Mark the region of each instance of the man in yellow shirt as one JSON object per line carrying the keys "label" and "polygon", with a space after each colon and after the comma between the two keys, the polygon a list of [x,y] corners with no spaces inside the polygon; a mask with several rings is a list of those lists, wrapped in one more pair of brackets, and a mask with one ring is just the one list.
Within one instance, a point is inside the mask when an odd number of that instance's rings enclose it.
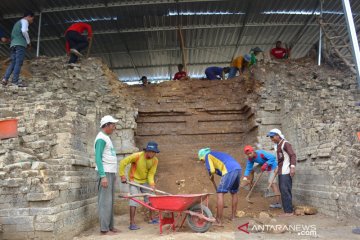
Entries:
{"label": "man in yellow shirt", "polygon": [[[129,180],[145,186],[150,186],[155,193],[155,188],[154,175],[155,175],[158,163],[158,159],[154,156],[161,151],[158,150],[158,143],[149,141],[144,151],[135,153],[125,158],[120,161],[119,171],[119,175],[122,183],[126,183],[125,168],[128,164],[131,164],[130,171],[129,169],[128,176]],[[132,200],[129,201],[130,211],[130,223],[129,230],[136,230],[141,229],[135,223],[135,219],[136,207],[140,205]],[[130,185],[130,194],[137,194],[147,192],[143,189],[135,186]],[[148,223],[154,224],[158,223],[158,219],[153,219],[151,209],[149,212],[150,222]],[[148,203],[148,198],[144,196],[144,201]]]}
{"label": "man in yellow shirt", "polygon": [[237,72],[239,71],[240,74],[243,73],[246,67],[249,67],[251,59],[251,56],[248,54],[243,55],[245,56],[239,56],[233,59],[230,65],[230,71],[228,77],[228,79],[234,78],[235,77]]}

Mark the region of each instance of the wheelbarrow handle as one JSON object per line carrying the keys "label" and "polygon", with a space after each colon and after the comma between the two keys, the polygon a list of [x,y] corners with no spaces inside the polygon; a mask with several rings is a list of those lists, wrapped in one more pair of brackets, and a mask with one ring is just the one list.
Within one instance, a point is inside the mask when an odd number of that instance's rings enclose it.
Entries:
{"label": "wheelbarrow handle", "polygon": [[[128,182],[129,184],[137,187],[145,189],[151,191],[153,191],[153,189],[142,185],[140,184],[138,184],[134,182]],[[155,189],[155,192],[160,193],[166,195],[172,195],[172,194],[159,190]]]}
{"label": "wheelbarrow handle", "polygon": [[122,198],[126,198],[141,197],[150,196],[154,196],[153,194],[147,193],[143,193],[141,194],[132,194],[134,195],[126,194],[120,194],[119,197]]}

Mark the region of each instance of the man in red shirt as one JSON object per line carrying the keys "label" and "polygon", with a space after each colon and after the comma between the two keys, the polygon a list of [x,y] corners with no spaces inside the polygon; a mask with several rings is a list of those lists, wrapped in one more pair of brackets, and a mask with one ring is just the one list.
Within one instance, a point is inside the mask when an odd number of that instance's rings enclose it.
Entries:
{"label": "man in red shirt", "polygon": [[[89,24],[78,22],[80,23],[75,23],[70,26],[65,32],[66,46],[66,51],[69,55],[70,52],[70,58],[69,63],[76,63],[78,59],[78,57],[82,56],[81,51],[86,48],[89,44],[89,42],[93,35],[92,29],[90,25]],[[87,31],[87,38],[81,34],[85,32],[83,31]]]}
{"label": "man in red shirt", "polygon": [[178,71],[174,76],[173,80],[186,80],[190,77],[188,77],[186,72],[184,71],[183,70],[184,66],[182,64],[178,64]]}
{"label": "man in red shirt", "polygon": [[277,41],[276,43],[276,47],[272,49],[271,48],[270,55],[273,58],[280,59],[284,59],[289,58],[290,50],[291,49],[286,49],[281,47],[282,43],[281,41]]}

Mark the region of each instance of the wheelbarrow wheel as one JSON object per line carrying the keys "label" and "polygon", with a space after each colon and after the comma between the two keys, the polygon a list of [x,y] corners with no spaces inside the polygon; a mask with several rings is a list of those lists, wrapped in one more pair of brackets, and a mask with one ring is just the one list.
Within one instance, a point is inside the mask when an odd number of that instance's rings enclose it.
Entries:
{"label": "wheelbarrow wheel", "polygon": [[[196,232],[203,233],[205,232],[211,227],[212,223],[207,221],[204,219],[194,215],[193,216],[189,214],[187,217],[187,223],[190,228],[194,231]],[[203,205],[199,204],[197,204],[190,208],[189,210],[197,213],[202,213],[203,211],[203,215],[208,218],[212,218],[212,214],[209,208]]]}

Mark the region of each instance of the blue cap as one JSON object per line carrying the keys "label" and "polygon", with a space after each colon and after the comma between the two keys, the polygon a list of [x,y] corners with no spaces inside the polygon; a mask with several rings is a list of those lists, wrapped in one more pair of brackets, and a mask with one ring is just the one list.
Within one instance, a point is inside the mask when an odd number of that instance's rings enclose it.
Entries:
{"label": "blue cap", "polygon": [[149,143],[148,141],[146,148],[143,149],[146,151],[150,151],[158,153],[160,152],[158,148],[158,144],[155,142],[150,141]]}
{"label": "blue cap", "polygon": [[244,55],[244,59],[246,62],[250,62],[251,61],[251,57],[250,54],[246,54]]}
{"label": "blue cap", "polygon": [[273,137],[273,136],[277,135],[277,134],[273,132],[269,132],[267,135],[267,137]]}

